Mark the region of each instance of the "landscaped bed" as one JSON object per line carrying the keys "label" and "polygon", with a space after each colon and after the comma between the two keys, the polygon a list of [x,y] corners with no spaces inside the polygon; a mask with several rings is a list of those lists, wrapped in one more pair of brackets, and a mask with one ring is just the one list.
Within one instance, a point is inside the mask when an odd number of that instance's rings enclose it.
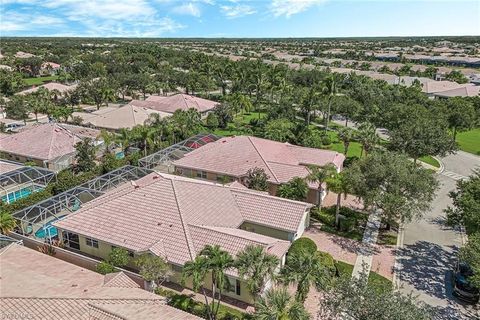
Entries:
{"label": "landscaped bed", "polygon": [[340,220],[340,225],[338,229],[335,225],[335,212],[336,206],[331,206],[333,207],[323,208],[320,213],[316,208],[312,209],[311,218],[319,221],[323,224],[319,230],[329,233],[335,234],[347,238],[362,241],[366,223],[368,219],[368,213],[359,212],[345,207],[340,207],[340,214],[345,217]]}

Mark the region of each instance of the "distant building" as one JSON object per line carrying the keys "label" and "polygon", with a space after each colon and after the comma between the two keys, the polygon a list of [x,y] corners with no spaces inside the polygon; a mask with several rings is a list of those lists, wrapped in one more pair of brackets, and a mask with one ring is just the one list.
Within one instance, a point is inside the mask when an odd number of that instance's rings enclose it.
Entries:
{"label": "distant building", "polygon": [[[50,169],[54,171],[58,171],[68,167],[73,163],[75,154],[75,145],[85,137],[79,133],[75,133],[57,123],[47,123],[45,124],[39,124],[21,131],[18,133],[5,136],[0,139],[0,157],[5,159],[23,163],[28,162],[34,162],[37,166]],[[92,129],[84,128],[81,130],[94,130]],[[87,135],[95,135],[93,131]],[[97,136],[101,133],[96,129]]]}
{"label": "distant building", "polygon": [[177,110],[183,110],[185,111],[192,108],[198,111],[202,116],[206,116],[212,110],[220,103],[213,101],[185,94],[176,94],[169,96],[151,96],[144,100],[134,100],[130,102],[130,104],[139,107],[143,107],[162,112],[172,114]]}
{"label": "distant building", "polygon": [[61,69],[61,65],[53,62],[44,62],[41,67],[40,73],[43,75],[47,75],[48,74],[53,75],[58,73]]}
{"label": "distant building", "polygon": [[39,86],[35,86],[29,89],[27,89],[17,93],[17,94],[22,95],[33,93],[39,90],[39,88],[44,88],[49,91],[56,91],[61,95],[65,94],[66,92],[76,90],[74,89],[78,86],[76,85],[66,85],[59,83],[51,82]]}
{"label": "distant building", "polygon": [[[322,166],[328,164],[333,164],[340,172],[345,159],[344,155],[334,151],[309,148],[248,136],[225,137],[188,153],[182,158],[174,162],[175,170],[180,175],[216,181],[227,179],[231,181],[238,181],[245,184],[248,170],[255,168],[262,168],[269,177],[269,193],[273,195],[277,193],[278,186],[289,181],[295,177],[305,178],[309,174],[308,165]],[[318,191],[318,183],[309,183],[310,189],[308,193],[307,202],[316,203],[320,196],[325,197],[325,191],[321,196]]]}

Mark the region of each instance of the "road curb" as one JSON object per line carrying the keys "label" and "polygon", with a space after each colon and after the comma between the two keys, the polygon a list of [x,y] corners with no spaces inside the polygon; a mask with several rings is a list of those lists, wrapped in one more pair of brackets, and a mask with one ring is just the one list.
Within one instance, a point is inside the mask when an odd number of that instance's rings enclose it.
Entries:
{"label": "road curb", "polygon": [[443,163],[440,158],[436,157],[437,156],[432,156],[440,165],[440,167],[437,172],[439,174],[441,174],[445,169],[445,167]]}
{"label": "road curb", "polygon": [[400,276],[401,270],[400,265],[398,261],[398,257],[399,249],[402,249],[404,244],[404,234],[405,234],[404,230],[404,226],[402,223],[399,227],[399,230],[397,238],[397,242],[395,248],[395,260],[394,265],[393,276],[392,281],[395,286],[396,290],[400,288]]}

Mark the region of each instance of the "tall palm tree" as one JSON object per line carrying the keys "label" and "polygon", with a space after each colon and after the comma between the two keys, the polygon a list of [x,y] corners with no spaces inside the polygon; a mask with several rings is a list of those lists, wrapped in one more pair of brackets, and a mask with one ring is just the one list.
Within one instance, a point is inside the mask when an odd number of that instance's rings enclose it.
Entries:
{"label": "tall palm tree", "polygon": [[331,108],[333,101],[334,97],[338,95],[339,95],[339,90],[337,77],[333,74],[332,74],[325,79],[324,78],[323,85],[323,90],[324,94],[327,98],[327,110],[325,120],[325,131],[328,131],[328,125],[330,120]]}
{"label": "tall palm tree", "polygon": [[16,227],[17,223],[15,219],[10,213],[2,210],[1,212],[0,210],[0,233],[5,234],[5,235],[12,231],[15,227]]}
{"label": "tall palm tree", "polygon": [[[193,261],[187,262],[184,266],[182,274],[182,281],[184,284],[187,279],[192,279],[192,285],[194,290],[197,291],[201,290],[205,298],[207,311],[207,315],[210,320],[215,320],[218,313],[223,290],[230,285],[225,273],[229,269],[233,267],[234,261],[231,255],[227,252],[223,250],[217,245],[207,245],[199,254]],[[204,287],[206,275],[211,275],[211,302],[208,301],[207,294]]]}
{"label": "tall palm tree", "polygon": [[357,133],[357,137],[359,141],[362,146],[360,158],[361,157],[365,154],[366,156],[368,151],[369,152],[378,144],[380,139],[376,132],[376,129],[374,125],[370,123],[366,122],[360,125],[358,130]]}
{"label": "tall palm tree", "polygon": [[237,254],[235,265],[240,276],[245,279],[249,290],[255,298],[262,292],[267,281],[272,278],[275,271],[280,262],[276,256],[266,253],[264,249],[260,246],[249,245],[244,250]]}
{"label": "tall palm tree", "polygon": [[297,288],[295,297],[296,301],[303,303],[306,299],[311,287],[314,286],[319,290],[325,289],[333,276],[328,268],[323,264],[321,255],[318,251],[313,254],[302,250],[287,257],[287,263],[283,269],[280,277],[280,281],[288,285],[292,284],[296,284]]}
{"label": "tall palm tree", "polygon": [[337,195],[336,209],[335,222],[336,227],[339,228],[340,209],[341,203],[341,199],[342,193],[346,199],[348,193],[351,191],[351,185],[347,176],[348,171],[343,171],[339,173],[335,173],[331,178],[326,179],[327,188],[333,192],[335,192]]}
{"label": "tall palm tree", "polygon": [[321,209],[322,201],[323,183],[329,178],[336,173],[336,167],[332,164],[328,164],[323,166],[308,166],[309,173],[305,180],[314,183],[318,183],[318,199],[317,204],[320,210]]}
{"label": "tall palm tree", "polygon": [[117,142],[122,145],[122,148],[125,153],[130,146],[130,144],[134,138],[133,135],[132,130],[131,130],[127,128],[123,128],[119,131],[119,135],[117,137]]}
{"label": "tall palm tree", "polygon": [[340,128],[338,131],[338,136],[339,138],[342,142],[344,146],[344,155],[347,156],[349,146],[354,137],[354,133],[352,129],[345,127],[344,128]]}
{"label": "tall palm tree", "polygon": [[306,320],[310,319],[310,316],[306,310],[302,303],[294,300],[290,295],[285,288],[280,288],[276,289],[270,289],[264,296],[259,299],[255,305],[255,312],[253,315],[254,320]]}

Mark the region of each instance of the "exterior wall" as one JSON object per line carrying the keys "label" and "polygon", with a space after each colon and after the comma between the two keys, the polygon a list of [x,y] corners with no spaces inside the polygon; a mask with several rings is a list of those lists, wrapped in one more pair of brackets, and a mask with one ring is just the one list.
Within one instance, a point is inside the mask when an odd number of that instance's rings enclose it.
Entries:
{"label": "exterior wall", "polygon": [[275,229],[268,227],[248,222],[244,222],[239,228],[245,230],[259,234],[264,235],[283,240],[292,241],[294,240],[294,236],[293,234],[286,231]]}
{"label": "exterior wall", "polygon": [[301,237],[303,234],[305,230],[309,225],[310,219],[310,214],[309,210],[305,212],[296,234],[295,238],[293,239],[295,240]]}
{"label": "exterior wall", "polygon": [[42,160],[38,159],[34,159],[23,156],[5,152],[1,152],[0,155],[0,157],[5,159],[14,161],[22,163],[30,162],[34,162],[36,166],[41,167],[46,167],[45,162]]}
{"label": "exterior wall", "polygon": [[[207,180],[215,182],[221,182],[220,180],[226,175],[218,174],[219,173],[205,171],[179,167],[175,167],[175,173],[179,174],[186,177],[198,179]],[[204,179],[197,175],[201,172],[202,172],[207,175]],[[229,177],[230,179],[228,180],[233,181],[237,179],[233,177]]]}
{"label": "exterior wall", "polygon": [[[79,234],[79,239],[80,251],[88,255],[102,259],[106,259],[108,255],[112,249],[112,245],[109,244],[102,241],[98,241],[98,248],[96,248],[86,245],[86,237]],[[225,292],[221,294],[247,303],[252,303],[254,302],[253,298],[248,289],[244,281],[240,280],[240,295],[237,295],[235,291],[231,292]],[[169,280],[170,281],[181,285],[181,268],[177,266],[172,266],[172,275]],[[212,282],[211,280],[211,276],[207,276],[205,283],[205,288],[210,290]],[[191,289],[193,288],[191,280],[187,280],[183,287]],[[228,276],[234,285],[236,278]],[[126,266],[135,269],[133,264],[131,263]],[[62,230],[59,229],[59,237],[62,237]]]}

